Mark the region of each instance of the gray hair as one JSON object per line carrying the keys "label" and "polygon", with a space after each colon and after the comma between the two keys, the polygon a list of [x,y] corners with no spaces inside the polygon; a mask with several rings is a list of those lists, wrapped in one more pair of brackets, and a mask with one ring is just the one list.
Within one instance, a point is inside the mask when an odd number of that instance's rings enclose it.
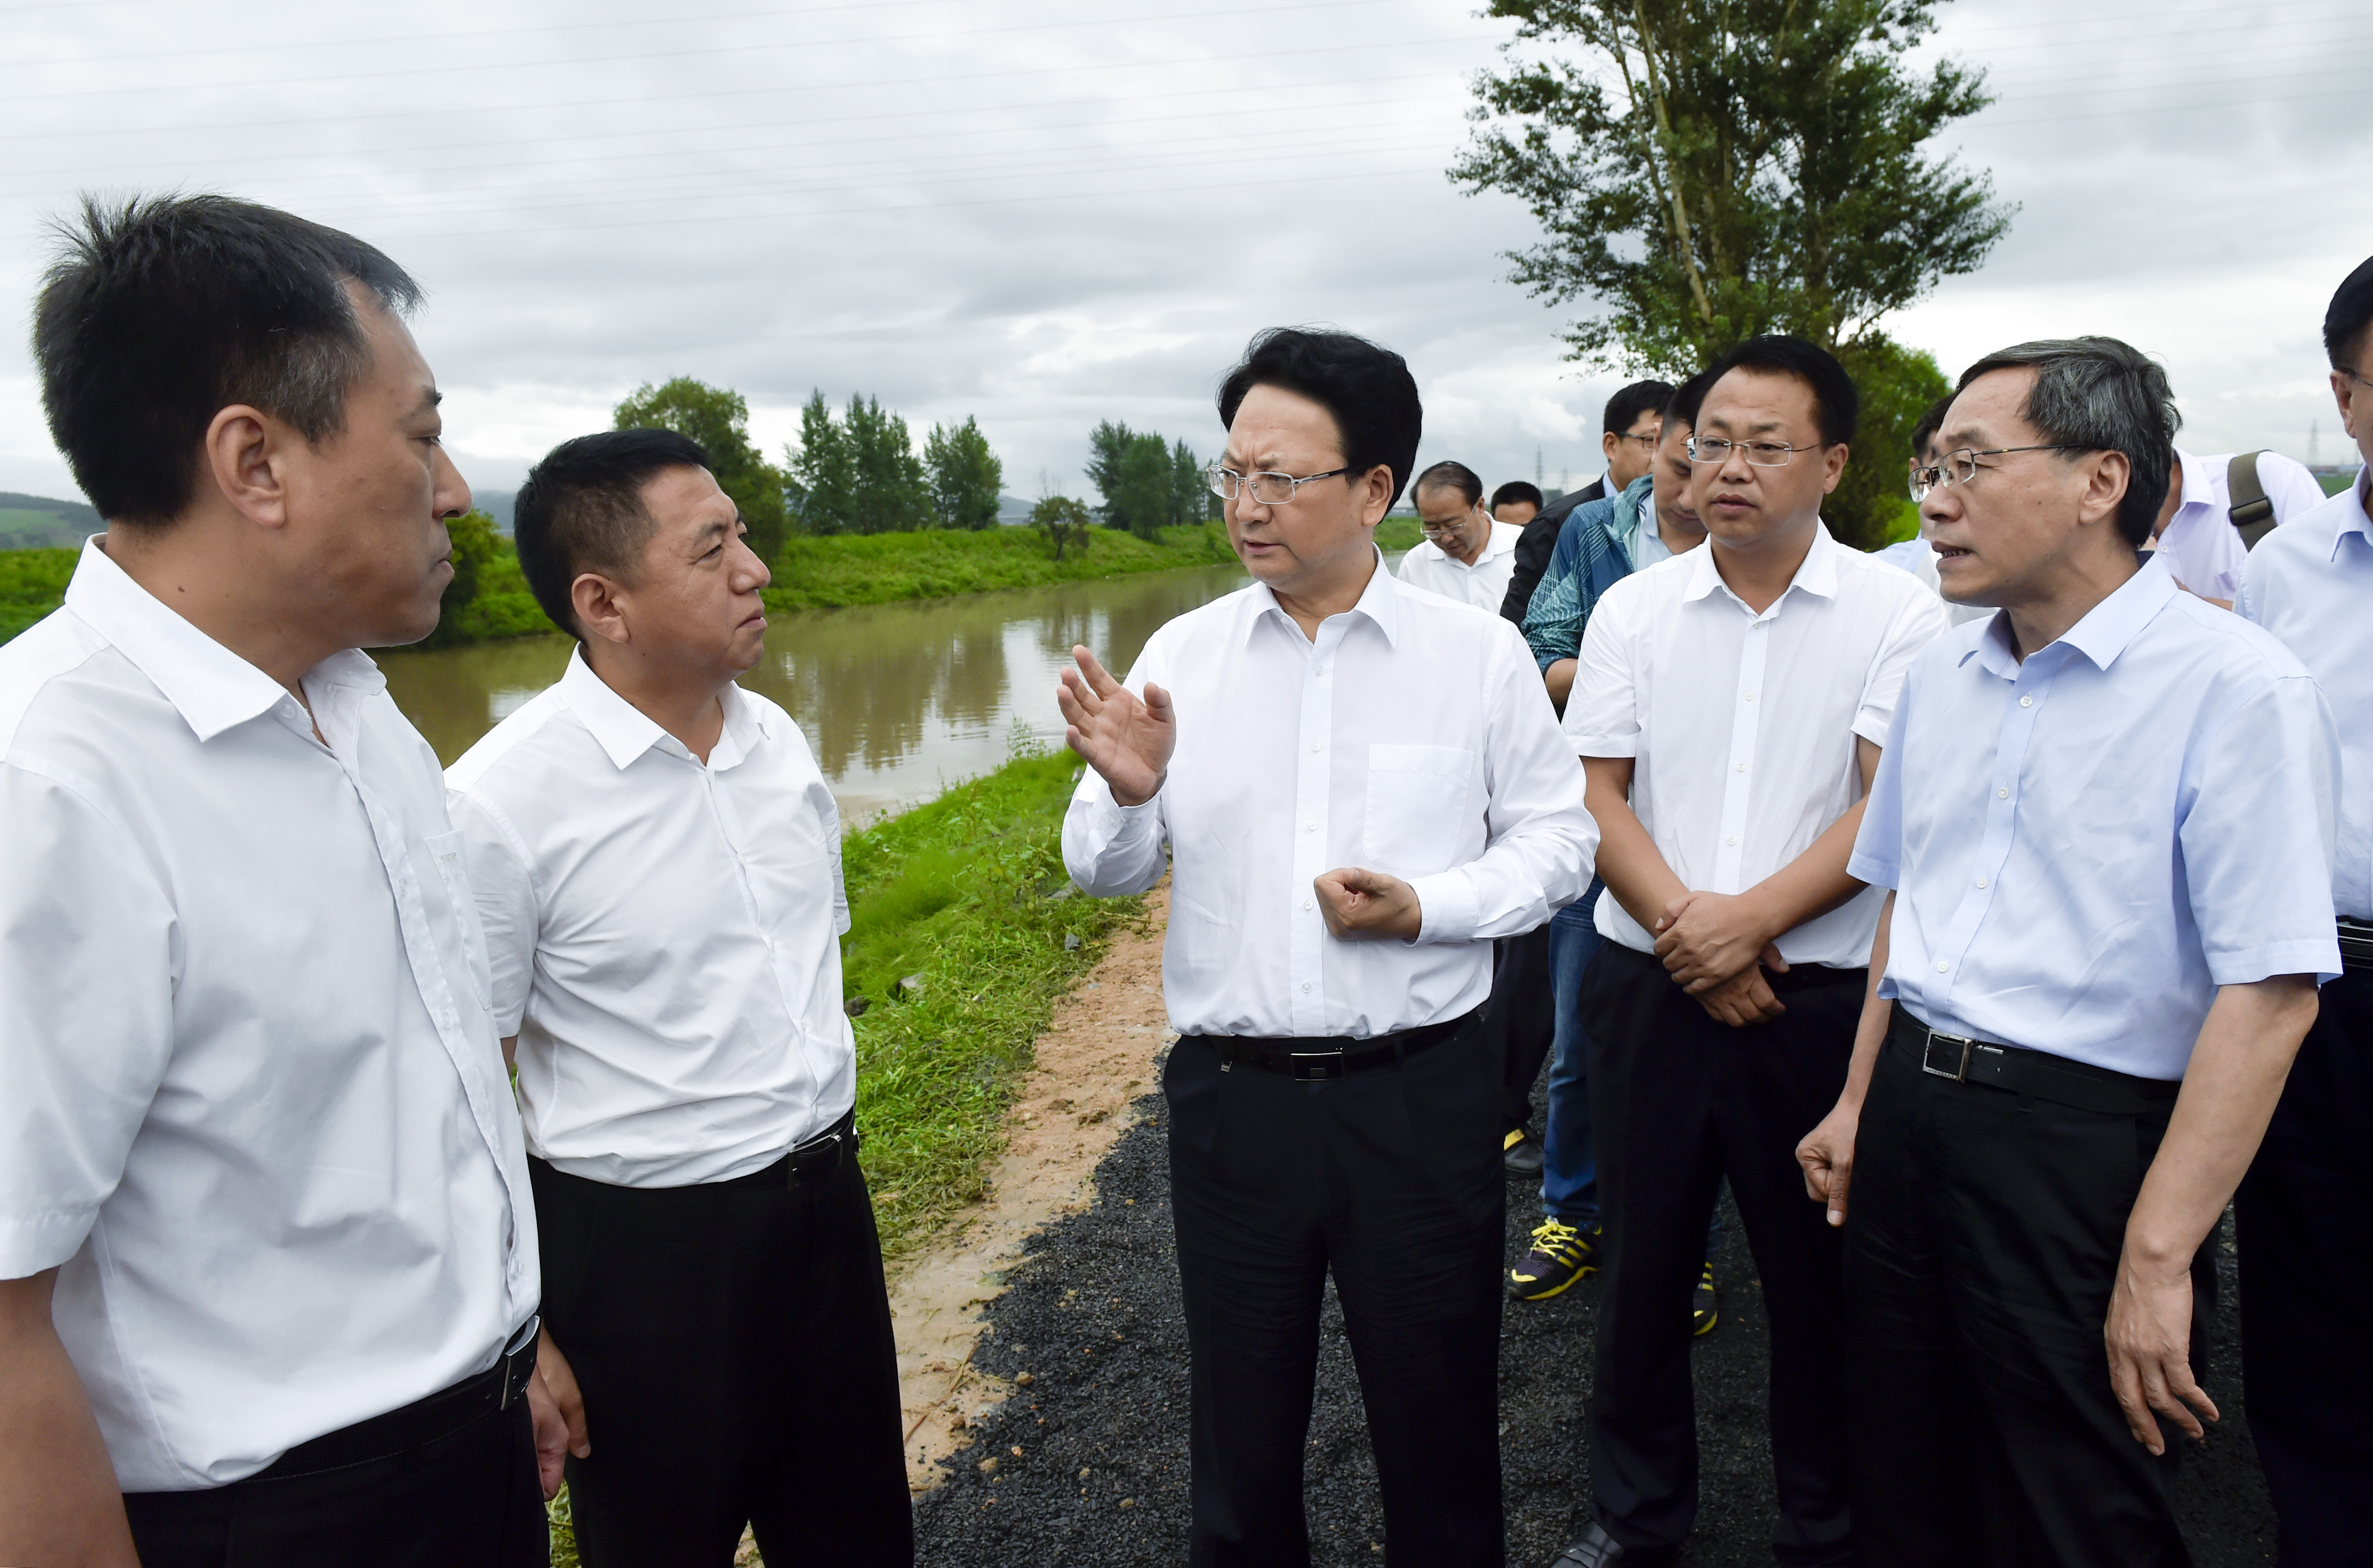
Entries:
{"label": "gray hair", "polygon": [[1957,392],[1993,370],[2030,368],[2038,374],[2019,412],[2051,443],[2072,451],[2117,451],[2128,458],[2131,477],[2116,515],[2121,534],[2137,548],[2148,538],[2170,483],[2174,457],[2172,437],[2181,423],[2165,371],[2157,363],[2122,341],[2105,336],[2028,342],[1990,354],[1968,368],[1958,379]]}

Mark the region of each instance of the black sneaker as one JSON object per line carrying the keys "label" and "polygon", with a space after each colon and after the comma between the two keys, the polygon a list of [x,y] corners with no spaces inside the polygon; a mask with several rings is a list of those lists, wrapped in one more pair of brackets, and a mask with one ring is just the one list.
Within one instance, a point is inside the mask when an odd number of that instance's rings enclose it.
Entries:
{"label": "black sneaker", "polygon": [[1532,1232],[1533,1245],[1526,1257],[1510,1272],[1508,1292],[1514,1300],[1539,1301],[1556,1296],[1599,1268],[1597,1246],[1601,1232],[1596,1228],[1587,1231],[1549,1217]]}
{"label": "black sneaker", "polygon": [[1507,1177],[1512,1179],[1527,1180],[1537,1179],[1542,1173],[1545,1156],[1542,1144],[1530,1137],[1526,1129],[1519,1128],[1507,1132],[1503,1144],[1503,1159]]}
{"label": "black sneaker", "polygon": [[1691,1308],[1692,1337],[1701,1337],[1711,1332],[1719,1322],[1719,1297],[1715,1287],[1712,1267],[1708,1260],[1693,1292]]}

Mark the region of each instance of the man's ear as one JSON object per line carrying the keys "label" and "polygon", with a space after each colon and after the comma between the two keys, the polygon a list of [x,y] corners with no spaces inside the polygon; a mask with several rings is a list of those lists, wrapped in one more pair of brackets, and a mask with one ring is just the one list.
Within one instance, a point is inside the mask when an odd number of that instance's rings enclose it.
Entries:
{"label": "man's ear", "polygon": [[571,604],[577,623],[588,638],[596,638],[621,645],[631,640],[625,604],[626,593],[623,586],[599,573],[581,573],[571,584]]}
{"label": "man's ear", "polygon": [[251,522],[264,528],[284,528],[288,521],[290,443],[302,439],[289,426],[252,407],[244,404],[226,406],[215,414],[203,438],[202,470],[230,505]]}
{"label": "man's ear", "polygon": [[1842,471],[1850,457],[1850,448],[1846,444],[1841,443],[1823,448],[1824,465],[1823,492],[1825,495],[1833,493],[1841,479]]}
{"label": "man's ear", "polygon": [[1361,482],[1366,488],[1362,508],[1362,526],[1372,528],[1378,526],[1389,509],[1395,495],[1393,471],[1389,466],[1379,464],[1369,470]]}
{"label": "man's ear", "polygon": [[2079,502],[2079,522],[2088,525],[2109,517],[2112,521],[2131,482],[2131,464],[2125,453],[2109,450],[2092,454],[2086,475],[2086,484]]}

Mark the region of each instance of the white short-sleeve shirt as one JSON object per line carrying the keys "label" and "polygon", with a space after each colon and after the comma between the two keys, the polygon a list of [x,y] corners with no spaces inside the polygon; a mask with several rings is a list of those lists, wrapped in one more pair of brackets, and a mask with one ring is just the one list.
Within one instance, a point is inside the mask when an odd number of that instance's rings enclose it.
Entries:
{"label": "white short-sleeve shirt", "polygon": [[1524,532],[1523,526],[1493,519],[1490,537],[1481,554],[1471,564],[1455,559],[1430,540],[1422,540],[1403,557],[1397,570],[1401,580],[1496,615],[1504,598],[1514,570],[1516,546]]}
{"label": "white short-sleeve shirt", "polygon": [[[2177,449],[2182,471],[2180,507],[2161,533],[2156,553],[2167,556],[2178,585],[2197,595],[2230,601],[2237,598],[2249,552],[2230,519],[2229,466],[2234,454],[2197,455]],[[2322,488],[2304,466],[2276,452],[2260,452],[2255,470],[2278,522],[2285,522],[2323,504]]]}

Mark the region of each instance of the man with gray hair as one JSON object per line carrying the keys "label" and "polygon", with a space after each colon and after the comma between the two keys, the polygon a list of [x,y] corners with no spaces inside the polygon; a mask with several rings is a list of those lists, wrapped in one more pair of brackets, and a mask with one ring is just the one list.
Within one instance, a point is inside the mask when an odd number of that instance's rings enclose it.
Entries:
{"label": "man with gray hair", "polygon": [[2338,745],[2326,703],[2300,660],[2257,627],[2180,590],[2165,561],[2137,556],[2168,485],[2175,414],[2163,372],[2122,342],[2088,338],[2006,348],[1966,371],[1917,486],[1946,599],[1998,609],[1929,647],[1907,675],[1848,870],[1888,894],[1846,1090],[1798,1150],[1810,1193],[1846,1231],[1847,1339],[1853,1357],[1843,1419],[1859,1562],[1884,1564],[2180,1564],[2191,1562],[2172,1509],[2179,1431],[2198,1438],[2218,1411],[2195,1379],[2215,1281],[2204,1243],[2250,1165],[2318,1004],[2317,985],[2340,972],[2331,900]]}

